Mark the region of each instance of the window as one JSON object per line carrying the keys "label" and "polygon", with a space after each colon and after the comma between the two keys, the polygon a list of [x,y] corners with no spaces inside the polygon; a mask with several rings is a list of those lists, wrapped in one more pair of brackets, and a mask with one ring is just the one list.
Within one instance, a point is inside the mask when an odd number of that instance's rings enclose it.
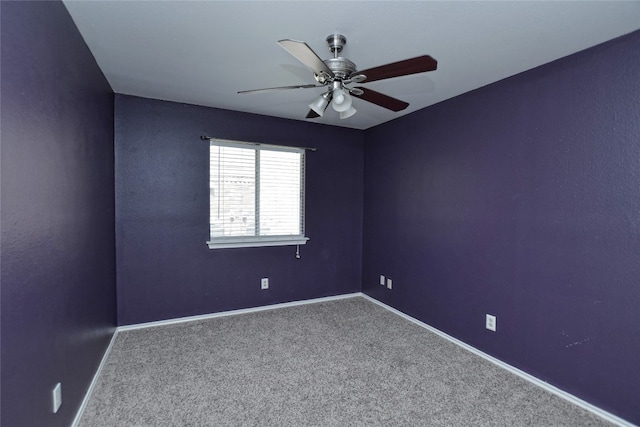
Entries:
{"label": "window", "polygon": [[308,239],[304,235],[304,186],[305,150],[300,148],[254,144],[246,144],[229,141],[210,139],[210,233],[209,248],[222,248],[305,244]]}

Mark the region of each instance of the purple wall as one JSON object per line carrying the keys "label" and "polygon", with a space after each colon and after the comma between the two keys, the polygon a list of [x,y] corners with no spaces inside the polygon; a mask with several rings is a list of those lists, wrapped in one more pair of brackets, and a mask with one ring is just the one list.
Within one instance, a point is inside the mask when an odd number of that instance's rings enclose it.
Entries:
{"label": "purple wall", "polygon": [[[360,291],[361,274],[363,155],[364,132],[283,119],[120,95],[116,95],[116,224],[118,321],[121,325],[187,316]],[[208,181],[208,143],[199,139],[202,134],[223,138],[279,144],[317,147],[319,151],[307,153],[306,209],[306,231],[311,240],[301,248],[301,259],[295,259],[295,246],[212,250],[207,248],[209,196]],[[260,291],[261,277],[270,277],[270,290]]]}
{"label": "purple wall", "polygon": [[[112,335],[116,320],[115,279],[113,113],[113,94],[62,3],[58,2],[9,2],[1,1],[2,68],[1,83],[1,213],[2,217],[1,288],[1,413],[3,426],[68,426],[72,422]],[[52,389],[57,382],[62,382],[63,405],[57,414],[52,413]]]}
{"label": "purple wall", "polygon": [[[630,421],[640,422],[640,213],[640,31],[560,60],[366,131],[363,267],[363,291],[475,347]],[[485,313],[497,315],[497,333],[484,329]],[[377,283],[381,273],[394,279],[394,290],[388,290]]]}

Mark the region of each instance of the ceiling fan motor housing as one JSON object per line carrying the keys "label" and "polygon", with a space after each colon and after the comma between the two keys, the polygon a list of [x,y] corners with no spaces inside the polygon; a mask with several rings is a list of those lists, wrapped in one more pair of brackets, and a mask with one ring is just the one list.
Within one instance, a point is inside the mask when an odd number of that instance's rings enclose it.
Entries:
{"label": "ceiling fan motor housing", "polygon": [[336,79],[341,80],[346,79],[350,75],[357,70],[356,65],[351,61],[345,58],[341,57],[334,58],[330,58],[323,61],[327,66],[335,75]]}

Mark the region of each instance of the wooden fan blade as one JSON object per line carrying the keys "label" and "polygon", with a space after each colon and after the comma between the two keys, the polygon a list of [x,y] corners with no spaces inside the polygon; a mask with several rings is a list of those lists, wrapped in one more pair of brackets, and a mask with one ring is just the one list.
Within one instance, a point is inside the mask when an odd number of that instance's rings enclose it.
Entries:
{"label": "wooden fan blade", "polygon": [[329,76],[334,77],[333,73],[317,54],[304,42],[287,39],[277,41],[281,46],[297,59],[317,74],[325,73]]}
{"label": "wooden fan blade", "polygon": [[281,90],[298,89],[302,89],[319,87],[323,87],[323,85],[308,84],[306,85],[298,85],[278,87],[266,88],[250,90],[238,91],[237,94],[248,94],[262,92],[277,91]]}
{"label": "wooden fan blade", "polygon": [[309,110],[308,115],[307,113],[306,118],[316,118],[321,116],[313,110]]}
{"label": "wooden fan blade", "polygon": [[362,87],[354,88],[355,89],[359,89],[363,91],[362,95],[351,94],[356,97],[375,104],[384,108],[397,112],[403,110],[409,106],[409,104],[405,102],[381,93],[372,90],[367,88]]}
{"label": "wooden fan blade", "polygon": [[366,78],[365,82],[369,82],[379,80],[430,71],[437,70],[437,61],[430,56],[426,55],[392,63],[364,70],[357,71],[353,74],[364,74]]}

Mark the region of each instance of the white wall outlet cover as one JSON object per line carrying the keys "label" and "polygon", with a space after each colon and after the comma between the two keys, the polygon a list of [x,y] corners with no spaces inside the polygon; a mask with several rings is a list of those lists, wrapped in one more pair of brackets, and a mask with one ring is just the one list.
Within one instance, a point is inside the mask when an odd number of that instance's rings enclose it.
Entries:
{"label": "white wall outlet cover", "polygon": [[392,289],[393,284],[392,283],[392,279],[388,278],[387,281],[387,287],[388,289]]}
{"label": "white wall outlet cover", "polygon": [[262,290],[270,288],[269,287],[269,279],[267,278],[262,278],[261,281],[261,288]]}
{"label": "white wall outlet cover", "polygon": [[53,413],[57,413],[62,404],[61,385],[61,383],[57,383],[52,392],[53,400]]}
{"label": "white wall outlet cover", "polygon": [[385,285],[386,282],[385,277],[384,275],[380,275],[380,285]]}
{"label": "white wall outlet cover", "polygon": [[488,314],[486,314],[486,329],[496,332],[496,325],[497,321],[496,316]]}

